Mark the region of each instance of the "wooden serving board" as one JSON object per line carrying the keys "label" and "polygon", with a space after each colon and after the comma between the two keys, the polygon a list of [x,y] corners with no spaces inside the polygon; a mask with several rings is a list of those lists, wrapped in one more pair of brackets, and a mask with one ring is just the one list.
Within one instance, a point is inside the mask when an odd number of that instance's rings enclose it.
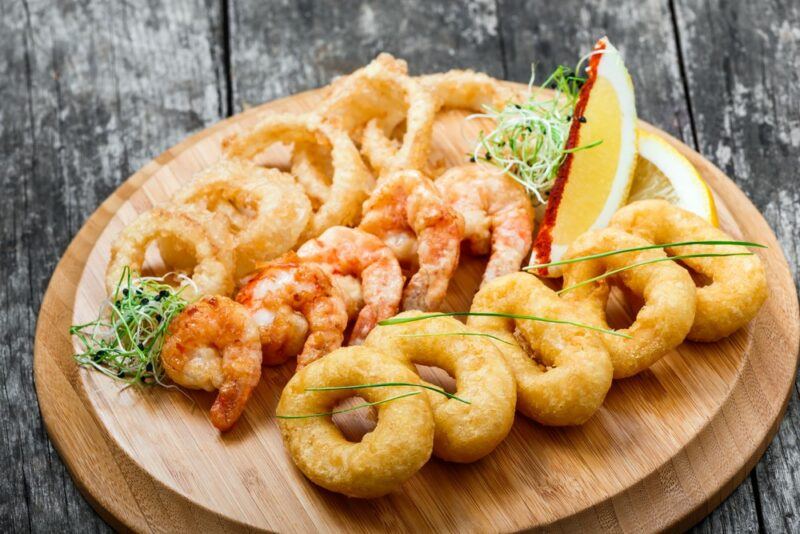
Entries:
{"label": "wooden serving board", "polygon": [[[42,305],[37,326],[34,369],[41,410],[49,435],[82,492],[104,518],[116,527],[141,531],[223,531],[243,528],[284,531],[507,531],[542,527],[567,531],[646,531],[687,528],[716,507],[748,474],[776,431],[794,381],[798,352],[798,302],[790,272],[775,236],[757,210],[724,174],[692,150],[659,131],[696,165],[715,192],[722,226],[735,237],[763,243],[770,247],[758,253],[766,264],[771,296],[749,327],[715,344],[685,343],[639,376],[614,382],[602,409],[585,426],[549,429],[519,416],[508,438],[489,456],[471,465],[451,464],[433,459],[398,492],[376,501],[350,499],[314,486],[295,468],[283,446],[274,416],[277,400],[295,364],[267,370],[236,429],[221,436],[207,420],[214,393],[126,389],[100,374],[77,368],[71,357],[74,349],[67,327],[94,318],[105,293],[103,283],[112,238],[139,214],[168,199],[196,171],[216,161],[223,136],[254,124],[261,114],[277,111],[301,112],[312,108],[322,95],[319,89],[253,108],[188,138],[137,172],[100,206],[73,240],[54,273]],[[463,163],[479,126],[463,121],[463,114],[449,112],[436,121],[434,158],[450,164]],[[450,287],[446,309],[466,310],[477,287],[483,261],[466,257]],[[279,149],[272,156],[286,160]]]}

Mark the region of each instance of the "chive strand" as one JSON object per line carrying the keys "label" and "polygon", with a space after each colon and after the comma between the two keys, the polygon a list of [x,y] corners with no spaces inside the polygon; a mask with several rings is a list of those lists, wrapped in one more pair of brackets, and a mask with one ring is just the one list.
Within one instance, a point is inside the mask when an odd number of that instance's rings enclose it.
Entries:
{"label": "chive strand", "polygon": [[336,410],[329,412],[312,414],[294,415],[280,415],[276,414],[276,417],[282,419],[300,419],[330,416],[343,413],[351,412],[365,407],[376,406],[396,400],[420,394],[422,392],[416,391],[394,396],[380,401],[364,403],[353,407],[340,410]]}
{"label": "chive strand", "polygon": [[444,336],[467,336],[486,337],[508,345],[513,345],[513,344],[497,336],[491,334],[479,332],[447,332],[443,333],[431,333],[409,334],[401,334],[396,337],[413,338]]}
{"label": "chive strand", "polygon": [[311,392],[324,391],[353,390],[383,387],[393,387],[397,386],[408,387],[419,387],[427,389],[443,395],[449,399],[453,399],[466,404],[471,404],[471,402],[461,398],[440,388],[425,384],[419,384],[407,382],[386,382],[382,383],[377,383],[361,384],[349,386],[329,386],[306,388],[305,391],[313,391]]}

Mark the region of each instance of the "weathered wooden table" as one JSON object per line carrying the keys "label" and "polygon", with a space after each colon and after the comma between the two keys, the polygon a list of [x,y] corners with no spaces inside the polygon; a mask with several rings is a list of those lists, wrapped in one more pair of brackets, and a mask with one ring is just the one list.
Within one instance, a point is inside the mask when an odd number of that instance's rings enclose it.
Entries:
{"label": "weathered wooden table", "polygon": [[[559,63],[571,63],[601,35],[606,33],[624,54],[635,81],[639,116],[683,139],[725,170],[765,214],[782,243],[796,274],[800,245],[800,179],[800,4],[792,1],[652,0],[601,1],[589,6],[573,0],[531,2],[496,0],[445,2],[394,0],[368,2],[184,0],[180,1],[44,2],[7,0],[0,14],[0,142],[3,170],[0,176],[1,259],[0,264],[0,472],[0,531],[106,531],[110,529],[80,496],[47,438],[38,411],[31,368],[35,320],[44,289],[61,253],[95,207],[131,173],[183,137],[248,106],[328,83],[332,77],[355,69],[383,50],[404,58],[417,73],[469,67],[512,80],[527,81],[534,60],[543,74]],[[767,453],[743,484],[696,528],[702,531],[800,531],[800,403],[796,387],[785,420]]]}

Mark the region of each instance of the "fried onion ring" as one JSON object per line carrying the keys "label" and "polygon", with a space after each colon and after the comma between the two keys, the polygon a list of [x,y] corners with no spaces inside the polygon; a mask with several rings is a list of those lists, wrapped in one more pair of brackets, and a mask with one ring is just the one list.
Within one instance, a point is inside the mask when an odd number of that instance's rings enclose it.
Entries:
{"label": "fried onion ring", "polygon": [[[597,333],[587,329],[563,324],[553,324],[530,320],[498,317],[470,316],[467,322],[467,328],[493,334],[509,343],[496,345],[511,367],[517,382],[517,409],[526,416],[542,424],[553,426],[576,425],[584,423],[599,409],[611,385],[613,368],[607,349]],[[514,273],[496,279],[483,286],[475,296],[470,311],[528,315],[565,320],[578,320],[572,309],[534,276],[524,273]]]}
{"label": "fried onion ring", "polygon": [[[698,287],[696,291],[696,312],[694,322],[687,337],[691,340],[709,342],[718,340],[731,334],[745,325],[755,316],[767,297],[768,292],[765,272],[761,258],[754,256],[688,258],[682,261],[692,270],[710,279],[710,284]],[[655,244],[686,241],[709,240],[732,240],[730,236],[698,216],[662,200],[642,200],[623,207],[612,217],[610,225],[640,236]],[[748,252],[745,247],[728,245],[710,247],[702,245],[665,248],[668,255],[679,255],[708,252],[721,253],[737,253]]]}
{"label": "fried onion ring", "polygon": [[[228,219],[235,238],[234,243],[237,265],[237,277],[241,277],[254,269],[257,263],[275,258],[291,249],[297,242],[311,215],[311,204],[303,190],[291,176],[274,169],[265,169],[245,160],[220,160],[217,164],[199,173],[191,183],[173,198],[177,204],[197,205],[210,211],[224,214]],[[162,246],[161,251],[165,261],[170,254],[169,246]]]}
{"label": "fried onion ring", "polygon": [[[614,367],[614,378],[622,378],[634,375],[649,367],[665,354],[682,343],[690,329],[695,317],[695,286],[687,271],[671,260],[634,267],[615,275],[616,280],[645,301],[631,326],[619,332],[632,336],[631,339],[607,335],[602,338],[608,348]],[[564,265],[563,283],[566,288],[614,269],[667,256],[662,250],[655,249],[620,254]],[[571,244],[563,259],[568,259],[631,247],[648,246],[648,241],[615,228],[585,232]],[[606,310],[610,287],[607,278],[562,293],[562,298],[586,313],[586,322],[607,329]]]}
{"label": "fried onion ring", "polygon": [[[414,363],[442,368],[456,379],[455,395],[472,403],[467,404],[431,391],[426,391],[436,422],[433,454],[444,460],[463,463],[476,461],[490,453],[507,435],[513,425],[516,401],[516,391],[514,377],[504,358],[488,338],[452,335],[468,331],[461,322],[450,317],[437,317],[421,321],[376,327],[368,336],[364,344],[398,359],[410,369],[416,371]],[[405,312],[396,317],[414,317],[420,312]]]}
{"label": "fried onion ring", "polygon": [[235,268],[234,253],[232,246],[233,238],[228,229],[227,221],[220,215],[191,207],[180,206],[172,209],[156,208],[141,215],[121,232],[112,245],[110,261],[106,273],[106,288],[111,295],[127,265],[132,271],[141,273],[148,245],[154,241],[171,242],[172,249],[187,252],[181,258],[180,265],[169,265],[180,270],[188,269],[194,263],[192,274],[193,285],[186,288],[184,295],[190,301],[196,297],[215,294],[229,296],[234,288],[234,272]]}
{"label": "fried onion ring", "polygon": [[[356,224],[361,212],[361,205],[368,195],[374,184],[373,178],[346,132],[322,121],[315,115],[274,114],[266,117],[251,131],[226,138],[222,143],[225,156],[232,159],[236,158],[253,159],[274,143],[291,143],[295,145],[314,145],[330,151],[333,171],[326,197],[314,213],[300,238],[300,242],[315,237],[331,226]],[[309,146],[303,146],[302,150],[307,151]],[[313,193],[319,197],[319,192]]]}
{"label": "fried onion ring", "polygon": [[[406,63],[383,52],[368,65],[333,83],[331,93],[322,105],[319,112],[321,116],[347,131],[361,146],[362,153],[380,176],[396,170],[407,169],[423,170],[426,165],[430,149],[432,129],[436,106],[435,98],[413,78],[408,76]],[[400,142],[391,139],[393,133],[404,125],[405,129]]]}
{"label": "fried onion ring", "polygon": [[[277,419],[285,445],[297,467],[314,483],[327,489],[353,497],[370,498],[382,496],[394,490],[419,470],[430,458],[434,437],[434,422],[429,403],[424,395],[420,394],[386,402],[376,407],[378,415],[377,426],[357,443],[348,441],[329,416],[298,419]],[[322,413],[330,412],[337,403],[356,394],[370,402],[378,402],[410,392],[410,387],[382,387],[348,390],[309,392],[307,388],[316,387],[349,386],[372,383],[399,382],[419,383],[418,377],[399,362],[370,348],[359,346],[339,349],[297,372],[284,388],[276,412],[282,416]]]}

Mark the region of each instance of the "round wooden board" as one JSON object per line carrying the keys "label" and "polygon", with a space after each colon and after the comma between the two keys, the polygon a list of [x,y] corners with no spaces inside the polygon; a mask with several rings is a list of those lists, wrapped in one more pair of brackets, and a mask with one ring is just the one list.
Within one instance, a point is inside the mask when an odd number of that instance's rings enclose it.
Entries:
{"label": "round wooden board", "polygon": [[[224,531],[244,528],[284,531],[504,531],[547,527],[556,530],[649,531],[686,528],[710,512],[739,484],[760,457],[776,431],[794,381],[798,350],[798,302],[790,272],[777,240],[757,210],[724,174],[694,151],[659,131],[696,165],[715,192],[722,226],[735,237],[764,243],[770,248],[759,252],[767,267],[771,295],[751,325],[727,339],[713,344],[685,343],[641,375],[614,383],[601,410],[585,426],[570,428],[546,428],[519,416],[509,436],[491,455],[471,465],[448,464],[434,458],[397,493],[372,501],[350,499],[315,487],[294,467],[284,448],[273,416],[277,400],[294,364],[268,370],[235,430],[220,436],[207,419],[213,394],[193,393],[188,397],[175,390],[127,390],[99,374],[77,368],[71,357],[73,345],[67,334],[70,323],[92,318],[104,296],[103,279],[112,238],[140,213],[165,200],[196,171],[217,160],[222,137],[254,123],[263,112],[311,110],[325,89],[305,93],[254,108],[198,133],[169,150],[134,175],[100,206],[74,239],[55,270],[41,308],[37,328],[34,369],[41,410],[50,437],[85,496],[112,526],[139,531]],[[436,121],[434,158],[453,164],[463,162],[478,128],[453,111]],[[466,257],[450,287],[446,308],[466,310],[479,281],[482,261]],[[278,150],[271,154],[277,161],[286,157]]]}

